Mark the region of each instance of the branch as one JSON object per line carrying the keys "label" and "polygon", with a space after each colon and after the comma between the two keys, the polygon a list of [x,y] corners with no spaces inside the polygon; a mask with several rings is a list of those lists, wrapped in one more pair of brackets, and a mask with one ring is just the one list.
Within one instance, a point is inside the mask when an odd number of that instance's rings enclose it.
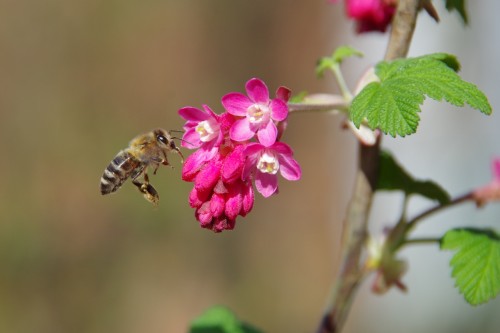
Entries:
{"label": "branch", "polygon": [[[336,333],[341,331],[345,322],[358,287],[366,275],[361,256],[367,236],[367,224],[375,186],[378,178],[378,159],[380,147],[380,140],[373,146],[369,147],[359,144],[359,163],[354,186],[354,192],[349,205],[346,218],[343,225],[342,250],[341,266],[334,285],[329,306],[325,312],[317,332],[322,333]],[[397,11],[393,20],[391,34],[385,60],[391,60],[406,57],[410,44],[415,26],[420,0],[399,0]]]}
{"label": "branch", "polygon": [[384,60],[388,61],[400,58],[405,58],[408,53],[416,23],[417,14],[420,7],[420,0],[399,0],[396,13],[392,23],[392,28],[389,42]]}

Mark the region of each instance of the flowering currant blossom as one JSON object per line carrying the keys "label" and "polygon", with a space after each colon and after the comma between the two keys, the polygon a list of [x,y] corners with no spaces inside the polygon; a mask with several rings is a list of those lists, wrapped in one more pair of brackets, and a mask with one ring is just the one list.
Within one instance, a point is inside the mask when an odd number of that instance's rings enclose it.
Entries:
{"label": "flowering currant blossom", "polygon": [[500,201],[500,156],[492,161],[492,170],[493,178],[490,183],[482,187],[475,190],[472,194],[473,198],[476,202],[477,206],[482,206],[490,201]]}
{"label": "flowering currant blossom", "polygon": [[[179,110],[179,114],[187,121],[184,126],[183,147],[197,150],[186,159],[182,172],[183,180],[195,183],[188,200],[191,207],[195,209],[195,216],[202,227],[218,232],[234,229],[237,216],[245,216],[253,209],[254,197],[252,182],[255,178],[256,189],[267,198],[277,191],[277,174],[279,170],[285,179],[298,180],[301,175],[300,167],[293,157],[293,152],[289,146],[279,141],[286,127],[287,103],[291,91],[284,87],[278,88],[275,100],[269,100],[268,89],[260,79],[251,79],[247,84],[247,92],[250,97],[235,93],[231,93],[223,97],[223,105],[227,107],[227,112],[217,115],[207,106],[203,106],[204,111],[193,107],[185,107]],[[261,122],[250,123],[246,114],[236,111],[246,106],[252,114],[253,119],[261,118]],[[249,141],[254,135],[256,131],[258,140],[265,140],[258,143]],[[250,130],[241,132],[245,126]],[[246,119],[248,125],[241,125]],[[241,140],[245,134],[247,139]]]}
{"label": "flowering currant blossom", "polygon": [[179,115],[187,121],[183,128],[185,131],[181,144],[183,147],[194,148],[202,148],[203,154],[199,154],[199,157],[207,160],[211,158],[216,154],[218,147],[221,143],[223,138],[222,132],[220,129],[220,117],[212,111],[208,106],[203,105],[204,111],[193,107],[185,107],[179,110]]}
{"label": "flowering currant blossom", "polygon": [[235,141],[246,141],[252,139],[256,133],[260,143],[266,146],[271,146],[276,140],[278,136],[278,131],[275,122],[280,122],[286,120],[288,113],[288,109],[285,98],[288,98],[288,94],[283,90],[287,88],[278,89],[278,97],[271,100],[269,97],[269,91],[264,82],[254,77],[246,83],[246,90],[248,97],[240,93],[233,92],[226,95],[222,98],[222,103],[227,112],[235,116],[243,117],[236,121],[230,132],[230,138]]}
{"label": "flowering currant blossom", "polygon": [[277,179],[278,170],[285,179],[294,181],[300,179],[301,175],[301,169],[299,165],[293,157],[293,152],[287,144],[280,142],[275,142],[272,146],[266,147],[258,143],[251,143],[247,145],[244,150],[244,154],[247,158],[243,172],[243,178],[246,179],[251,174],[253,174],[257,191],[265,197],[269,197],[276,192],[278,188]]}
{"label": "flowering currant blossom", "polygon": [[[386,28],[391,22],[394,15],[397,3],[397,0],[346,0],[346,11],[348,16],[356,21],[356,31],[360,33],[372,31],[376,31],[385,32]],[[336,3],[339,0],[330,0],[330,2]]]}

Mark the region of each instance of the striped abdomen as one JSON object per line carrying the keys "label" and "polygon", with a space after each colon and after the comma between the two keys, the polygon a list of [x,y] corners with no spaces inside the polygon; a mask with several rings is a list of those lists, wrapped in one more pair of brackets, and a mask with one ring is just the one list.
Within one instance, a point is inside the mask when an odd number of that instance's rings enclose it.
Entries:
{"label": "striped abdomen", "polygon": [[136,178],[144,169],[144,165],[127,151],[121,151],[111,162],[105,170],[101,178],[100,183],[101,194],[105,195],[114,192],[119,189],[128,177]]}

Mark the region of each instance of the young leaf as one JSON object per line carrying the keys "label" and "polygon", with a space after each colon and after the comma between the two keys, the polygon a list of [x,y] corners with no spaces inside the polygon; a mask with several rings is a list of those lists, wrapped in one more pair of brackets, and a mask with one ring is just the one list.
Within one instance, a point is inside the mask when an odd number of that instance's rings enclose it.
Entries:
{"label": "young leaf", "polygon": [[341,64],[343,60],[352,56],[363,57],[363,53],[349,46],[344,45],[337,48],[334,52],[332,56],[333,61],[339,64]]}
{"label": "young leaf", "polygon": [[487,114],[491,113],[491,107],[485,95],[474,85],[461,79],[455,72],[460,67],[455,57],[441,53],[416,58],[400,59],[390,62],[379,62],[374,69],[381,82],[373,82],[367,85],[352,101],[350,113],[350,118],[358,128],[365,118],[372,129],[377,128],[395,137],[396,135],[403,136],[415,133],[420,119],[419,115],[420,107],[426,96],[439,101],[443,99],[456,106],[463,106],[467,103],[473,108]]}
{"label": "young leaf", "polygon": [[404,192],[408,195],[415,194],[421,195],[431,200],[437,200],[442,205],[447,203],[451,200],[449,194],[440,186],[436,183],[431,181],[423,181],[414,179],[392,156],[388,151],[381,151],[380,153],[379,174],[377,190],[400,190]]}
{"label": "young leaf", "polygon": [[330,57],[324,57],[320,59],[319,59],[317,64],[316,67],[315,71],[318,78],[322,78],[327,70],[333,69],[332,68],[336,65],[332,58]]}
{"label": "young leaf", "polygon": [[228,309],[220,306],[216,306],[209,309],[199,317],[192,322],[189,333],[262,333],[262,332],[248,324],[239,321],[235,315]]}
{"label": "young leaf", "polygon": [[316,66],[316,75],[321,78],[327,70],[331,70],[335,67],[338,67],[346,58],[354,56],[362,57],[363,53],[349,46],[340,46],[333,52],[332,56],[326,57],[321,58],[318,62]]}
{"label": "young leaf", "polygon": [[486,302],[495,297],[500,291],[500,236],[491,230],[469,229],[455,229],[447,232],[441,240],[441,249],[446,250],[453,250],[457,251],[450,261],[450,265],[452,268],[452,275],[455,280],[455,284],[463,295],[466,301],[472,305],[478,305]]}
{"label": "young leaf", "polygon": [[467,13],[465,9],[465,3],[464,5],[465,0],[446,0],[446,9],[449,11],[457,10],[457,11],[463,20],[465,24],[468,24],[468,18]]}

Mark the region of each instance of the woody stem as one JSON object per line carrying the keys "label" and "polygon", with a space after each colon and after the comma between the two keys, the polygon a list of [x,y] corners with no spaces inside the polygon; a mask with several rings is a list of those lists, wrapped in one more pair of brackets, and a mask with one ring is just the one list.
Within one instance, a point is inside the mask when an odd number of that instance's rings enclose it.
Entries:
{"label": "woody stem", "polygon": [[[378,179],[380,140],[374,146],[368,147],[359,143],[359,159],[354,188],[354,192],[347,210],[347,215],[344,221],[343,228],[341,263],[338,275],[335,280],[330,300],[330,304],[325,311],[319,326],[317,333],[336,333],[342,330],[358,287],[367,274],[362,261],[362,254],[367,236],[367,223],[375,187]],[[406,57],[414,31],[420,0],[399,0],[397,10],[393,20],[390,38],[386,53],[385,60],[391,60]]]}

